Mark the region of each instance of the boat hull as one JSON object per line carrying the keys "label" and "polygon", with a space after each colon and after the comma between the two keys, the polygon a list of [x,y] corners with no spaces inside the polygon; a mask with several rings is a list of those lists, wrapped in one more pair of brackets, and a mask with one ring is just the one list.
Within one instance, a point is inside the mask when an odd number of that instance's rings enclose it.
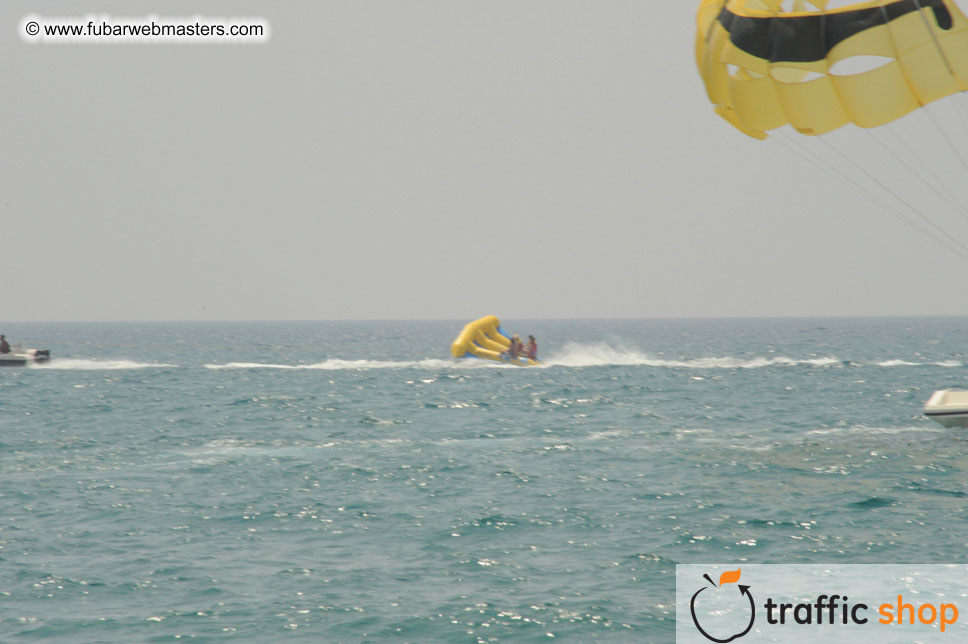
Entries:
{"label": "boat hull", "polygon": [[31,363],[38,363],[45,362],[50,359],[50,354],[49,350],[41,350],[32,349],[21,351],[14,351],[10,353],[0,354],[0,367],[12,367],[25,366]]}
{"label": "boat hull", "polygon": [[934,392],[924,407],[923,413],[927,417],[946,427],[957,427],[968,428],[968,391],[960,390],[940,390]]}

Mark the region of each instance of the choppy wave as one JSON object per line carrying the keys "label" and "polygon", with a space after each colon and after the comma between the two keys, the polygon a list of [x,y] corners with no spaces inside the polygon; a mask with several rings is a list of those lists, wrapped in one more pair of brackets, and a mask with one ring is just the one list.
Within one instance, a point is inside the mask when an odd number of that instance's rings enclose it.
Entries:
{"label": "choppy wave", "polygon": [[215,370],[226,369],[270,369],[293,370],[352,370],[417,368],[432,369],[451,368],[459,366],[491,366],[486,361],[477,361],[459,362],[454,360],[434,359],[428,359],[408,361],[397,361],[329,359],[322,362],[310,364],[286,364],[243,362],[232,362],[224,364],[205,364],[206,368]]}
{"label": "choppy wave", "polygon": [[549,366],[555,365],[573,367],[600,366],[642,366],[703,369],[724,369],[757,368],[775,366],[794,366],[803,365],[821,367],[842,365],[843,361],[834,357],[826,357],[799,359],[784,357],[769,357],[740,358],[725,356],[719,357],[715,356],[690,359],[669,359],[647,355],[639,351],[613,347],[607,344],[583,344],[573,343],[568,345],[560,352],[549,358],[545,364]]}
{"label": "choppy wave", "polygon": [[178,365],[163,363],[148,363],[126,360],[104,360],[57,358],[48,362],[32,364],[31,368],[54,370],[127,370],[161,368],[174,368]]}
{"label": "choppy wave", "polygon": [[[949,360],[930,362],[915,362],[899,359],[864,362],[844,361],[834,356],[802,358],[792,358],[783,356],[757,357],[708,356],[689,359],[672,359],[647,354],[634,349],[618,348],[605,343],[595,344],[572,343],[543,360],[541,367],[560,367],[635,366],[686,369],[754,369],[768,367],[792,367],[799,366],[820,367],[857,366],[900,367],[933,366],[953,368],[966,366],[961,360]],[[383,360],[331,358],[317,363],[300,364],[250,362],[231,362],[220,364],[204,364],[205,368],[213,370],[249,370],[254,369],[339,371],[344,370],[399,369],[517,369],[517,367],[481,359],[453,359],[427,358],[416,360]],[[49,362],[32,364],[31,368],[58,370],[120,370],[176,368],[174,364],[119,360],[105,360],[58,358]]]}
{"label": "choppy wave", "polygon": [[873,363],[877,366],[886,367],[911,366],[934,366],[947,367],[951,368],[964,366],[964,363],[958,360],[948,360],[932,362],[913,362],[900,359],[892,359]]}
{"label": "choppy wave", "polygon": [[[798,358],[780,356],[762,357],[707,356],[688,359],[672,359],[648,354],[638,350],[612,346],[606,343],[589,344],[571,343],[558,352],[544,358],[541,367],[559,367],[634,366],[685,369],[754,369],[768,367],[833,367],[870,365],[884,367],[922,366],[961,367],[965,364],[958,360],[919,363],[901,359],[866,362],[845,361],[833,356]],[[272,369],[285,370],[319,370],[422,369],[474,369],[487,368],[514,369],[518,367],[475,358],[454,359],[427,358],[416,360],[380,360],[331,358],[317,363],[299,364],[250,362],[232,362],[221,364],[204,364],[206,368],[216,370]]]}
{"label": "choppy wave", "polygon": [[863,434],[897,434],[911,432],[948,433],[948,430],[942,427],[915,425],[891,427],[885,427],[865,425],[851,425],[853,426],[835,427],[810,430],[805,433],[808,435],[821,435],[844,434],[858,433]]}

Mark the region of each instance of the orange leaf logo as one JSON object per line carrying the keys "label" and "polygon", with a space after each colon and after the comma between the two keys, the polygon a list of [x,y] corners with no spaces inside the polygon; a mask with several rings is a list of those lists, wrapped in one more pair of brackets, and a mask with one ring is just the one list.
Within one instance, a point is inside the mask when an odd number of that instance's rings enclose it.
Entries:
{"label": "orange leaf logo", "polygon": [[734,571],[726,571],[721,574],[719,581],[720,588],[723,584],[730,583],[734,583],[739,581],[741,573],[741,569],[738,569]]}

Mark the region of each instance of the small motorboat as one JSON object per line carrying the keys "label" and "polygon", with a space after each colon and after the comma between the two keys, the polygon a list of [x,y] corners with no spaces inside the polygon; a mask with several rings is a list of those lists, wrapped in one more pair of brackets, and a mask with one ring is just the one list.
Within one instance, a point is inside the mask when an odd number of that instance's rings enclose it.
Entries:
{"label": "small motorboat", "polygon": [[29,349],[25,350],[15,349],[8,353],[0,354],[0,367],[7,366],[25,366],[30,363],[37,363],[44,362],[50,359],[50,350],[45,350]]}
{"label": "small motorboat", "polygon": [[947,427],[968,427],[968,391],[962,390],[945,389],[934,392],[925,405],[923,411],[924,415]]}

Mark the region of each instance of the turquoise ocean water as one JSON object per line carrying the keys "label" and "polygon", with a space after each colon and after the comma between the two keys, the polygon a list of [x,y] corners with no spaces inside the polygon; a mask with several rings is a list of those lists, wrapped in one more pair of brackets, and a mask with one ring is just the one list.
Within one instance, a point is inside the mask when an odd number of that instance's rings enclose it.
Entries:
{"label": "turquoise ocean water", "polygon": [[507,331],[537,335],[546,367],[525,369],[449,358],[449,344],[464,322],[138,323],[5,324],[0,331],[27,347],[50,348],[55,358],[48,366],[0,370],[0,642],[14,642],[670,642],[675,636],[675,563],[968,563],[968,432],[942,428],[921,416],[921,406],[935,388],[968,387],[968,318],[892,319],[503,321]]}

